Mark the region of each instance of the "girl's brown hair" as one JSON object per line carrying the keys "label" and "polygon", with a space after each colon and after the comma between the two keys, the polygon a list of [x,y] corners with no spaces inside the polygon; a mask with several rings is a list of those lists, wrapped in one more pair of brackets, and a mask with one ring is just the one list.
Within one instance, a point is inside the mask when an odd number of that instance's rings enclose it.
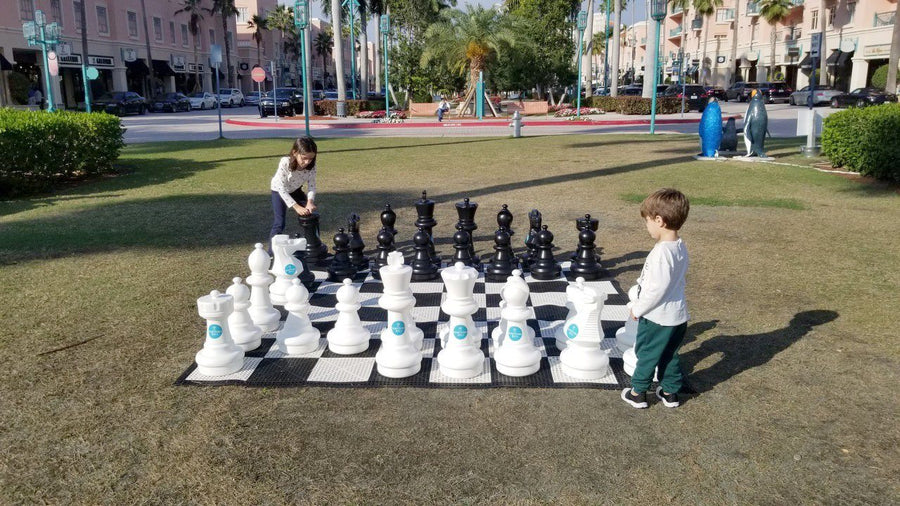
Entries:
{"label": "girl's brown hair", "polygon": [[313,161],[306,166],[304,170],[316,170],[316,165],[317,145],[311,137],[299,137],[294,143],[289,156],[289,168],[291,172],[300,169],[297,159],[297,154],[313,154]]}

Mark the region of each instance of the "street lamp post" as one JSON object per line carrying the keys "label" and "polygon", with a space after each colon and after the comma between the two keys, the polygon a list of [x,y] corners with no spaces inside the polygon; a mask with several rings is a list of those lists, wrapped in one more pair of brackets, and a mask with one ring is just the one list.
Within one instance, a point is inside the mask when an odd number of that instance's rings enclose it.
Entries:
{"label": "street lamp post", "polygon": [[[667,0],[651,0],[651,18],[655,21],[656,39],[658,42],[660,34],[660,29],[661,21],[666,17],[667,4]],[[650,128],[650,134],[655,134],[655,121],[657,98],[657,90],[659,71],[659,59],[658,57],[653,61],[654,67],[652,85],[651,119]]]}
{"label": "street lamp post", "polygon": [[23,34],[29,46],[33,46],[40,45],[42,49],[42,58],[44,70],[44,77],[46,88],[46,95],[48,102],[47,112],[53,112],[55,109],[49,70],[49,65],[47,51],[47,46],[53,46],[59,43],[59,37],[60,33],[59,26],[56,22],[47,24],[44,12],[37,9],[34,13],[34,21],[30,21],[23,23]]}
{"label": "street lamp post", "polygon": [[351,90],[353,99],[356,100],[357,96],[356,87],[357,89],[355,64],[356,62],[355,39],[354,35],[355,31],[354,18],[354,9],[359,7],[358,0],[343,0],[342,7],[346,7],[348,9],[350,32],[351,67],[351,80],[352,86]]}
{"label": "street lamp post", "polygon": [[609,26],[610,4],[610,0],[604,0],[605,6],[604,31],[604,87],[604,91],[602,94],[607,96],[610,95],[610,87],[609,72],[608,57],[610,33]]}
{"label": "street lamp post", "polygon": [[389,107],[389,96],[390,91],[389,82],[389,54],[388,41],[390,29],[389,16],[388,14],[382,14],[380,21],[380,31],[382,36],[383,42],[382,46],[384,55],[384,73],[385,109],[385,118],[386,122],[390,118]]}
{"label": "street lamp post", "polygon": [[309,7],[308,0],[296,0],[294,8],[294,14],[295,26],[299,29],[301,46],[299,65],[301,69],[304,109],[305,135],[310,137],[309,118],[311,113],[310,108],[311,100],[307,73],[306,70],[306,38],[305,33],[309,25]]}
{"label": "street lamp post", "polygon": [[584,10],[580,10],[577,17],[577,28],[579,32],[578,53],[577,62],[578,60],[578,77],[576,98],[577,96],[576,105],[577,103],[576,117],[580,118],[581,102],[582,70],[582,56],[584,32],[587,25],[587,12]]}

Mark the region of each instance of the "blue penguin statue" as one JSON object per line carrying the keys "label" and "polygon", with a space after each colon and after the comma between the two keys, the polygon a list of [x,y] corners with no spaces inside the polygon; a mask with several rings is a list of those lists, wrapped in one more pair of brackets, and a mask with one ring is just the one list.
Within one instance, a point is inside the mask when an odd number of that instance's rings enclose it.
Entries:
{"label": "blue penguin statue", "polygon": [[722,137],[722,120],[721,109],[717,100],[715,97],[711,97],[707,105],[703,111],[699,126],[699,132],[701,140],[701,156],[712,158],[717,157],[719,145]]}
{"label": "blue penguin statue", "polygon": [[762,158],[766,158],[764,147],[765,136],[767,132],[767,114],[763,98],[763,94],[753,89],[752,94],[744,121],[744,139],[747,150],[747,157],[755,155]]}
{"label": "blue penguin statue", "polygon": [[737,137],[735,119],[734,117],[729,117],[725,124],[722,139],[720,143],[719,150],[720,153],[725,153],[736,152],[737,148]]}

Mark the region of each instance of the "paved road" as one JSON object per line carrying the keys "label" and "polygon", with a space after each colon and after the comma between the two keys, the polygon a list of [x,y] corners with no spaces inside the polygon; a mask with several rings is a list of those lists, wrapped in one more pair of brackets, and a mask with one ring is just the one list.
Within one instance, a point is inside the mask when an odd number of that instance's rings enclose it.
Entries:
{"label": "paved road", "polygon": [[[183,113],[161,113],[124,117],[122,122],[126,130],[125,143],[183,140],[210,140],[218,137],[218,117],[216,111],[197,111]],[[339,121],[315,121],[311,123],[311,134],[318,137],[438,137],[461,136],[508,136],[513,133],[506,122],[498,123],[496,127],[472,127],[450,121],[440,128],[435,128],[436,121],[427,118],[409,120],[404,128],[337,128]],[[303,123],[283,120],[276,122],[274,118],[259,120],[256,108],[248,106],[242,108],[222,109],[224,137],[237,139],[279,137],[294,137],[303,131]],[[648,125],[627,126],[591,125],[580,125],[574,122],[559,126],[529,126],[526,118],[523,129],[523,135],[545,135],[607,133],[648,133]],[[791,137],[795,135],[798,111],[802,108],[779,104],[767,105],[770,133],[775,137]],[[697,133],[697,123],[675,125],[657,125],[657,133]],[[725,115],[742,115],[746,112],[747,104],[733,102],[721,104]],[[272,126],[241,126],[224,123],[228,118],[262,122]],[[371,123],[366,120],[347,119],[346,122],[362,127]],[[694,112],[683,115],[685,119],[699,119],[701,114]],[[818,111],[826,116],[836,110],[821,106]],[[681,114],[658,116],[680,120]],[[611,115],[593,116],[598,120],[612,119]],[[639,116],[616,116],[616,118],[641,119]],[[413,123],[423,124],[421,128],[408,126]],[[738,120],[738,129],[743,123]],[[283,128],[288,123],[291,128]]]}

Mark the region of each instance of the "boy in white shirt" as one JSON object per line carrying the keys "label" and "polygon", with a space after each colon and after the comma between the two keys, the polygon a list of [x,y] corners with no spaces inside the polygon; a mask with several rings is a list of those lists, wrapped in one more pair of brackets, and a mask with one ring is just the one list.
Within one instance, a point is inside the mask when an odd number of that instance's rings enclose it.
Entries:
{"label": "boy in white shirt", "polygon": [[689,262],[687,250],[678,233],[689,213],[689,202],[685,195],[674,189],[664,188],[653,193],[642,202],[640,211],[648,232],[657,242],[648,255],[638,281],[638,299],[630,303],[630,318],[639,320],[635,348],[637,363],[632,379],[632,387],[624,389],[621,394],[621,398],[636,408],[648,408],[646,395],[656,370],[660,385],[656,390],[656,397],[667,407],[677,407],[680,403],[677,395],[684,381],[677,351],[683,341],[689,316],[685,301],[685,277]]}

